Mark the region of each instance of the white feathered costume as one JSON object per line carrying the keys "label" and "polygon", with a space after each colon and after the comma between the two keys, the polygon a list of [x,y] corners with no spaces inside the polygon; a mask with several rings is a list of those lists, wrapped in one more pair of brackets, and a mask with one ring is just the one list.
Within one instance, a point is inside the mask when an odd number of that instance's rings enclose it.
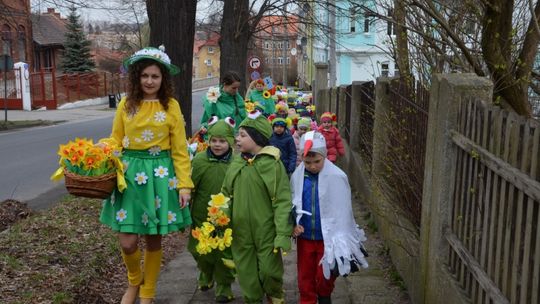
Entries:
{"label": "white feathered costume", "polygon": [[[369,266],[361,250],[362,244],[366,239],[364,231],[358,227],[352,214],[351,191],[346,174],[325,157],[324,166],[318,177],[318,194],[322,232],[324,243],[324,254],[320,262],[325,278],[330,278],[331,271],[337,266],[340,275],[348,275],[351,270],[351,260],[365,268]],[[310,216],[309,212],[302,211],[302,198],[305,167],[303,161],[296,169],[291,177],[291,186],[293,202],[297,215],[296,219],[298,224],[301,216]],[[303,135],[300,142],[300,150],[305,156],[309,150],[326,156],[326,143],[322,134],[314,131],[310,131]]]}

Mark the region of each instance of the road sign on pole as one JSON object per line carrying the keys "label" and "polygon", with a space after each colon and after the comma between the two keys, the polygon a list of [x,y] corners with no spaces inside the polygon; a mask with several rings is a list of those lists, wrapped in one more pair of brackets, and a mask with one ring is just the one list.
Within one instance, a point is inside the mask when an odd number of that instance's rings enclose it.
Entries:
{"label": "road sign on pole", "polygon": [[251,69],[256,70],[261,66],[261,59],[255,56],[251,57],[250,57],[248,61],[248,65]]}
{"label": "road sign on pole", "polygon": [[260,73],[256,70],[254,71],[250,74],[251,80],[256,80],[260,78],[261,77]]}

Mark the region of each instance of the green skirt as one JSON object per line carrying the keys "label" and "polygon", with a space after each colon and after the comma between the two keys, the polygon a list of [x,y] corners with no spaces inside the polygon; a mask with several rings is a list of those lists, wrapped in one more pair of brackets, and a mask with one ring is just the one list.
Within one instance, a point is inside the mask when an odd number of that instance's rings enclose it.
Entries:
{"label": "green skirt", "polygon": [[108,199],[104,200],[100,220],[104,224],[119,232],[146,235],[162,235],[177,231],[182,231],[192,223],[189,208],[180,209],[177,185],[178,181],[175,175],[173,164],[169,151],[160,151],[158,155],[151,155],[148,150],[124,150],[122,160],[127,169],[125,173],[127,188],[121,193],[116,189]]}

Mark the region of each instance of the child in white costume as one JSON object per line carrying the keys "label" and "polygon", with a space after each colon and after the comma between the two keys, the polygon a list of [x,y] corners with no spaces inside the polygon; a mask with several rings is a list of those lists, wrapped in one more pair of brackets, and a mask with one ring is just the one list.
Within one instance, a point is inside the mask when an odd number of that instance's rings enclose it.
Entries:
{"label": "child in white costume", "polygon": [[300,141],[300,149],[304,159],[291,176],[291,185],[293,204],[296,210],[296,226],[293,235],[298,238],[298,281],[300,292],[300,303],[330,303],[330,295],[333,289],[336,275],[347,275],[352,271],[351,266],[360,265],[367,269],[368,264],[362,251],[362,244],[366,239],[364,231],[358,227],[353,216],[351,201],[351,191],[346,174],[326,158],[326,142],[323,135],[315,131],[311,131],[303,135]]}

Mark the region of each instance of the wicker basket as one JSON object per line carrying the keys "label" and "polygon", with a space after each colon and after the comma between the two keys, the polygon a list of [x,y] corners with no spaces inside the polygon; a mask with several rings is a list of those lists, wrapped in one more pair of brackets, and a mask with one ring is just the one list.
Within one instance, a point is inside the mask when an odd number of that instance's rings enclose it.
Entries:
{"label": "wicker basket", "polygon": [[117,176],[116,172],[109,173],[104,175],[96,176],[84,176],[75,174],[65,169],[64,171],[65,181],[65,185],[69,193],[76,196],[91,198],[99,198],[104,199],[109,197],[117,184]]}

